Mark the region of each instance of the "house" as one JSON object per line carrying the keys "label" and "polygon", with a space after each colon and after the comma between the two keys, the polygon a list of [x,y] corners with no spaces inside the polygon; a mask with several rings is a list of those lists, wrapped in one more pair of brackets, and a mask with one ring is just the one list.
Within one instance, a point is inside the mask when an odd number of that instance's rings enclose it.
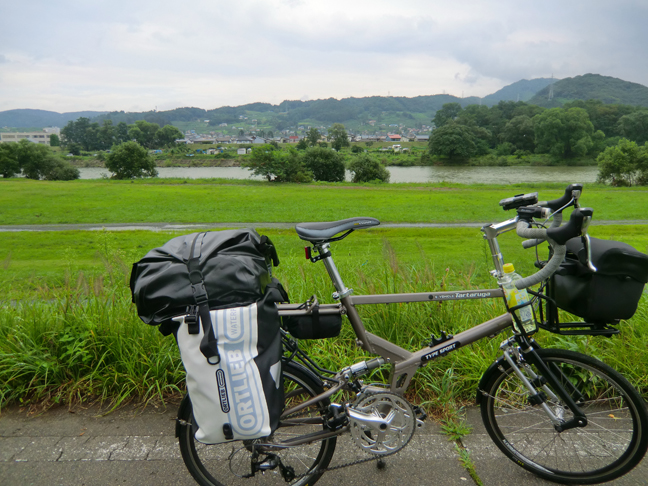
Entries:
{"label": "house", "polygon": [[255,144],[264,144],[266,143],[265,139],[264,139],[260,137],[255,137],[252,143]]}
{"label": "house", "polygon": [[425,134],[427,135],[416,135],[416,141],[423,142],[428,142],[429,140],[429,134]]}
{"label": "house", "polygon": [[387,141],[396,141],[400,142],[402,138],[401,135],[397,134],[388,134],[385,139]]}
{"label": "house", "polygon": [[238,136],[233,139],[232,139],[231,143],[238,144],[248,144],[252,143],[252,139],[248,138],[250,137],[242,136]]}
{"label": "house", "polygon": [[289,142],[291,143],[295,143],[299,142],[299,137],[294,135],[289,137]]}

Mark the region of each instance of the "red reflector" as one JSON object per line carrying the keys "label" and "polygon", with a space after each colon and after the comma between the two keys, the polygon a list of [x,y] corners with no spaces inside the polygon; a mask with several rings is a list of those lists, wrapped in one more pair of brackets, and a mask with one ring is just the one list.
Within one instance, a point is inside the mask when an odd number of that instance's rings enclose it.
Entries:
{"label": "red reflector", "polygon": [[305,253],[306,259],[310,260],[311,258],[311,248],[307,246],[305,248]]}

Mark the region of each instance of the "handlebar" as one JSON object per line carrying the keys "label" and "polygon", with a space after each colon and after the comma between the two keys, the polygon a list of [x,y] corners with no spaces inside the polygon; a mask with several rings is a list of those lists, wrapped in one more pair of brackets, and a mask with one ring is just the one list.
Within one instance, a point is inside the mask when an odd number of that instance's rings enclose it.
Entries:
{"label": "handlebar", "polygon": [[[531,195],[517,196],[499,202],[506,209],[516,209],[518,214],[517,222],[516,229],[517,235],[529,239],[523,242],[523,248],[531,248],[547,240],[552,247],[553,255],[541,270],[532,275],[515,281],[515,286],[519,289],[530,287],[547,279],[556,272],[566,256],[565,244],[569,239],[579,236],[586,240],[586,231],[594,211],[590,208],[578,208],[578,201],[583,189],[583,184],[571,184],[566,189],[564,195],[555,200],[535,202],[529,205],[519,204],[526,200],[532,200]],[[551,228],[530,228],[533,218],[546,217],[547,211],[546,207],[554,213],[554,217]],[[573,205],[577,206],[567,223],[562,226],[562,210]]]}
{"label": "handlebar", "polygon": [[583,188],[583,184],[570,184],[566,189],[564,195],[557,199],[549,201],[541,201],[536,204],[542,207],[546,207],[550,209],[554,212],[561,210],[569,206],[572,200],[577,201],[581,194]]}

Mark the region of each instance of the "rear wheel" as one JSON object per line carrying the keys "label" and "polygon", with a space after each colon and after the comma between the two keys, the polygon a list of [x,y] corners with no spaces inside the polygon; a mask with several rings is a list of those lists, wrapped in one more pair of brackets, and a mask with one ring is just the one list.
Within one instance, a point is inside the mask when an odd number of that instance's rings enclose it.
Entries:
{"label": "rear wheel", "polygon": [[[587,418],[587,426],[557,432],[543,408],[529,403],[527,389],[505,360],[500,369],[480,391],[484,396],[481,406],[482,419],[489,434],[498,447],[517,464],[542,477],[555,482],[575,484],[592,484],[613,480],[627,473],[641,461],[648,447],[648,415],[644,401],[636,390],[616,371],[594,358],[579,353],[553,349],[538,349],[537,353],[570,393]],[[572,417],[572,412],[562,401],[553,399],[548,395],[547,404],[555,415],[568,422]],[[529,368],[536,374],[541,374],[534,366],[517,363],[521,370],[532,377]]]}
{"label": "rear wheel", "polygon": [[[195,480],[203,486],[257,485],[283,485],[288,484],[301,486],[314,484],[323,474],[321,470],[327,467],[333,455],[336,443],[336,437],[299,446],[284,448],[255,447],[255,443],[276,444],[297,436],[322,431],[324,427],[322,422],[311,424],[288,424],[284,421],[271,437],[252,441],[231,441],[223,444],[207,445],[196,442],[192,428],[193,416],[190,402],[187,397],[179,412],[179,444],[184,463]],[[283,363],[283,375],[286,407],[291,407],[323,392],[321,384],[304,368],[294,363]],[[251,473],[252,455],[259,451],[262,458],[264,450],[278,456],[283,466],[292,468],[297,478],[287,483],[282,475],[279,467],[256,473],[248,478],[243,477]],[[299,417],[321,417],[329,404],[329,399],[319,402],[303,411]]]}

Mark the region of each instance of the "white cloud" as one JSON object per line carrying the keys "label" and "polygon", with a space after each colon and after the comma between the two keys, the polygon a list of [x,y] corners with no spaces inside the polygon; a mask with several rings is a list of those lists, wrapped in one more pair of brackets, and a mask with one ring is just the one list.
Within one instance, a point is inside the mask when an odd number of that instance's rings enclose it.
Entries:
{"label": "white cloud", "polygon": [[197,0],[185,5],[170,0],[152,1],[99,0],[93,2],[36,0],[30,4],[39,15],[30,14],[16,2],[3,6],[0,15],[0,109],[29,107],[65,111],[88,109],[135,110],[195,105],[205,108],[259,101],[278,103],[284,99],[296,99],[306,92],[311,99],[335,97],[383,95],[413,96],[440,93],[483,96],[519,79],[554,75],[559,78],[593,72],[648,84],[648,71],[642,50],[648,40],[645,25],[648,3],[626,0],[615,2],[572,0],[537,2],[467,0],[450,4],[439,0],[408,0],[398,3],[376,0],[314,2],[303,0]]}

